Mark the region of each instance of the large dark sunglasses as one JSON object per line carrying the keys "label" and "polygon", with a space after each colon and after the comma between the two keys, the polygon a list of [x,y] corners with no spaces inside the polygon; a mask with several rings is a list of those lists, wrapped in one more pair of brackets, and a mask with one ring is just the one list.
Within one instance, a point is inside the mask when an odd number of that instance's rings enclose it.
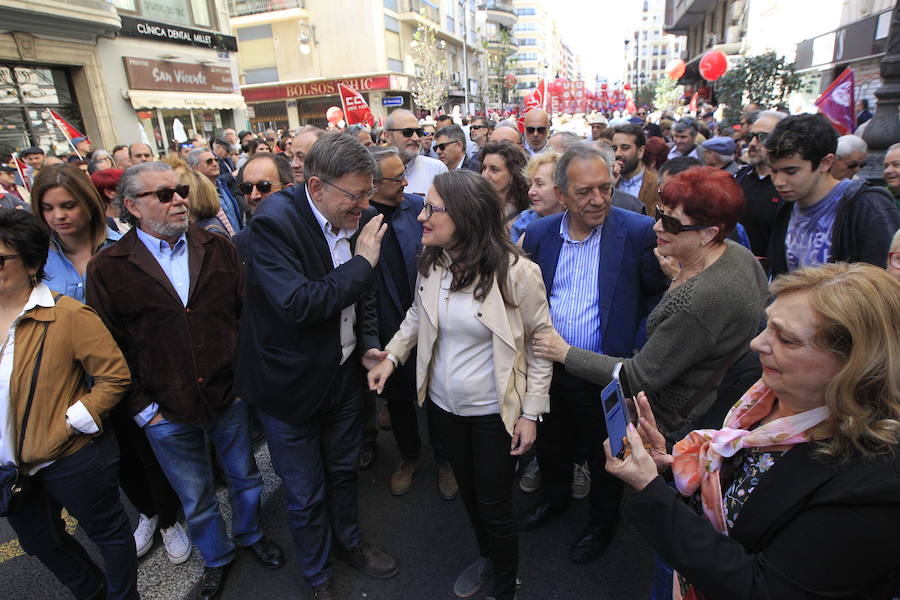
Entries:
{"label": "large dark sunglasses", "polygon": [[0,255],[0,271],[4,268],[6,261],[14,259],[19,258],[19,255],[15,254],[9,254],[7,255]]}
{"label": "large dark sunglasses", "polygon": [[544,135],[547,131],[547,127],[526,127],[526,133],[530,135],[533,134],[538,133]]}
{"label": "large dark sunglasses", "polygon": [[847,164],[847,168],[850,170],[853,170],[865,168],[867,165],[867,161],[855,161]]}
{"label": "large dark sunglasses", "polygon": [[670,234],[677,235],[684,231],[701,230],[706,228],[709,226],[703,225],[695,225],[687,226],[682,224],[677,218],[663,214],[663,213],[659,205],[656,205],[655,210],[655,217],[657,221],[661,221],[663,229]]}
{"label": "large dark sunglasses", "polygon": [[209,158],[204,161],[206,165],[211,165],[216,162],[216,159],[211,157],[212,158]]}
{"label": "large dark sunglasses", "polygon": [[470,125],[470,130],[478,130],[483,128],[487,128],[487,126],[485,125]]}
{"label": "large dark sunglasses", "polygon": [[433,145],[433,149],[437,152],[443,152],[447,146],[448,146],[455,143],[462,143],[459,141],[450,141],[452,142],[447,142]]}
{"label": "large dark sunglasses", "polygon": [[408,138],[412,137],[413,133],[421,137],[424,135],[424,131],[422,127],[416,128],[410,128],[397,128],[387,129],[387,131],[397,131],[401,132],[402,136]]}
{"label": "large dark sunglasses", "polygon": [[744,138],[744,142],[750,143],[754,138],[758,138],[760,144],[764,143],[770,133],[766,132],[752,132],[747,134]]}
{"label": "large dark sunglasses", "polygon": [[273,183],[269,181],[264,180],[255,183],[249,182],[243,182],[238,184],[238,188],[241,193],[246,196],[250,195],[252,193],[254,186],[258,190],[260,194],[268,194],[272,189]]}
{"label": "large dark sunglasses", "polygon": [[156,195],[159,201],[160,202],[166,204],[172,201],[175,193],[184,200],[188,197],[190,189],[188,184],[176,186],[175,188],[167,188],[149,191],[135,194],[134,198],[140,198],[152,195]]}

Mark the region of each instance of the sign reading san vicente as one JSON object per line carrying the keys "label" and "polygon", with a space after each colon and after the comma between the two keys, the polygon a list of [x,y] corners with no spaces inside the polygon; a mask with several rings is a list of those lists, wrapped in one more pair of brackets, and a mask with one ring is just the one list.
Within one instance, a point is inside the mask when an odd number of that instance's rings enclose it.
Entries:
{"label": "sign reading san vicente", "polygon": [[173,62],[131,57],[123,57],[130,89],[189,92],[234,93],[234,88],[231,71],[228,67],[209,66],[190,63]]}

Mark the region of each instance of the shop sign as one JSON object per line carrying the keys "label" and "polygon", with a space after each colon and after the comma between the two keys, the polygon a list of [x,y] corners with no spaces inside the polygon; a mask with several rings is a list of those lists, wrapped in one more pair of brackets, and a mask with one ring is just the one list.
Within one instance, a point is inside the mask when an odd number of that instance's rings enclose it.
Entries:
{"label": "shop sign", "polygon": [[220,93],[233,93],[232,74],[230,68],[187,63],[172,62],[130,57],[123,57],[130,89],[141,90]]}
{"label": "shop sign", "polygon": [[350,86],[360,92],[391,89],[391,79],[389,75],[380,76],[333,80],[272,86],[260,88],[244,88],[241,92],[247,102],[320,96],[339,95],[337,84],[342,83]]}
{"label": "shop sign", "polygon": [[120,35],[139,38],[201,47],[219,50],[221,52],[237,52],[237,41],[235,37],[214,32],[195,29],[130,16],[122,14],[120,16],[122,24]]}
{"label": "shop sign", "polygon": [[382,99],[382,105],[388,107],[398,107],[403,106],[404,102],[404,98],[401,96],[387,96]]}

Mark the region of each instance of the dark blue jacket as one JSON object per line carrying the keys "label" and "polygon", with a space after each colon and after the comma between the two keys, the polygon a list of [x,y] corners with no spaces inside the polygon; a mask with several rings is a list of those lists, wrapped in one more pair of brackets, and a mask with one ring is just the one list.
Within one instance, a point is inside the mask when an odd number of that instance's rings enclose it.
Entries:
{"label": "dark blue jacket", "polygon": [[[645,322],[647,316],[668,286],[669,281],[663,274],[653,253],[656,237],[652,229],[654,223],[652,218],[612,206],[602,229],[598,285],[600,294],[601,348],[604,354],[619,357],[631,357],[646,339]],[[563,215],[559,214],[536,220],[525,232],[523,249],[541,268],[548,299],[552,296],[553,284],[562,244],[559,230]]]}
{"label": "dark blue jacket", "polygon": [[[305,185],[295,185],[271,196],[259,205],[249,226],[250,233],[243,241],[241,255],[245,268],[245,297],[235,360],[235,394],[256,404],[264,412],[292,424],[302,424],[315,414],[326,400],[341,361],[340,314],[345,307],[356,304],[356,351],[348,360],[358,362],[360,353],[380,346],[377,336],[377,318],[371,290],[375,272],[365,257],[357,256],[335,268],[323,233],[308,203]],[[376,212],[370,209],[364,216],[361,226]],[[350,246],[355,248],[355,237]]]}
{"label": "dark blue jacket", "polygon": [[420,196],[413,194],[404,194],[403,200],[391,217],[390,224],[399,245],[407,277],[407,281],[395,281],[385,263],[386,256],[384,245],[380,259],[376,269],[376,286],[379,327],[379,335],[383,347],[398,330],[411,304],[402,302],[403,294],[399,286],[406,287],[406,297],[410,299],[414,298],[414,287],[417,274],[417,258],[421,250],[422,224],[416,219],[422,210],[424,202]]}

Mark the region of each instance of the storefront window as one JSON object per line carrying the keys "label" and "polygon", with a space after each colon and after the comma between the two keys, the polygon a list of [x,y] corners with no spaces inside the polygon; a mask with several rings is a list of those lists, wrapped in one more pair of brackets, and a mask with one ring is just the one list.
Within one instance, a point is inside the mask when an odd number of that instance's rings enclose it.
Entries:
{"label": "storefront window", "polygon": [[121,10],[133,13],[159,22],[188,26],[194,25],[209,28],[215,28],[215,24],[212,19],[208,0],[112,0],[113,4]]}
{"label": "storefront window", "polygon": [[68,71],[62,68],[34,67],[20,65],[0,64],[0,145],[20,150],[30,146],[39,146],[49,153],[64,154],[73,151],[50,113],[51,109],[81,132],[86,132],[73,94]]}
{"label": "storefront window", "polygon": [[286,105],[283,101],[276,102],[260,103],[252,105],[253,111],[253,116],[249,119],[251,124],[251,129],[255,131],[263,131],[270,128],[276,130],[281,129],[288,130],[289,124]]}

